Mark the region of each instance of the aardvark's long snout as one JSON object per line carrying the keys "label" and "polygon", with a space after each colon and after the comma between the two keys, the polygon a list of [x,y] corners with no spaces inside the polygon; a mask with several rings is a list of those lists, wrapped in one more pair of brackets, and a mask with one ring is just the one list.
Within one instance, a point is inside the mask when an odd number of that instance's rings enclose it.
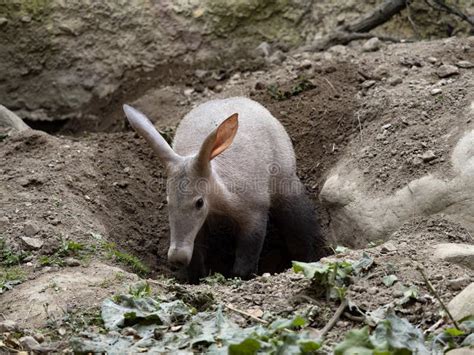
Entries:
{"label": "aardvark's long snout", "polygon": [[175,266],[180,267],[184,267],[188,266],[191,260],[193,251],[193,248],[189,246],[175,246],[171,245],[168,251],[168,262]]}

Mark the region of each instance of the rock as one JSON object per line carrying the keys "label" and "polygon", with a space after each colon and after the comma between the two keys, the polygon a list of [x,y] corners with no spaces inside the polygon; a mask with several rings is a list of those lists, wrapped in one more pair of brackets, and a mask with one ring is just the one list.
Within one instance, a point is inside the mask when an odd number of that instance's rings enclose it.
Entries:
{"label": "rock", "polygon": [[4,106],[0,104],[0,128],[7,128],[12,129],[16,131],[22,131],[30,129],[30,127],[24,123],[22,119],[17,115],[8,109]]}
{"label": "rock", "polygon": [[281,64],[286,58],[286,56],[282,51],[278,50],[277,50],[268,58],[269,62],[273,64]]}
{"label": "rock", "polygon": [[134,337],[138,335],[137,330],[131,327],[127,327],[123,329],[121,333],[125,336],[134,336]]}
{"label": "rock", "polygon": [[437,158],[437,157],[433,151],[431,150],[429,150],[422,154],[421,158],[423,161],[423,162],[427,163]]}
{"label": "rock", "polygon": [[186,89],[183,91],[184,95],[188,97],[192,95],[194,93],[194,89],[193,88],[189,88],[187,89]]}
{"label": "rock", "polygon": [[18,325],[15,321],[11,320],[2,320],[4,321],[0,321],[0,333],[11,332],[17,331],[18,329]]}
{"label": "rock", "polygon": [[256,53],[261,56],[264,57],[269,57],[271,53],[271,47],[269,43],[267,42],[262,42],[256,49]]}
{"label": "rock", "polygon": [[265,89],[265,84],[259,81],[260,82],[256,82],[254,87],[256,91],[257,90],[261,90]]}
{"label": "rock", "polygon": [[441,88],[435,88],[431,90],[430,93],[430,94],[434,96],[435,95],[440,94],[442,92]]}
{"label": "rock", "polygon": [[9,223],[9,218],[7,216],[3,216],[1,217],[0,218],[0,228],[4,231]]}
{"label": "rock", "polygon": [[367,89],[373,86],[374,84],[375,86],[376,81],[374,80],[367,80],[363,82],[362,85],[363,88]]}
{"label": "rock", "polygon": [[36,223],[32,222],[26,222],[23,227],[23,231],[27,237],[32,237],[37,234],[40,230],[40,229]]}
{"label": "rock", "polygon": [[74,258],[70,257],[64,259],[64,262],[66,266],[73,267],[79,266],[81,265],[80,261]]}
{"label": "rock", "polygon": [[437,63],[438,59],[434,57],[428,57],[427,60],[429,63],[433,64]]}
{"label": "rock", "polygon": [[446,351],[446,355],[472,355],[473,353],[473,352],[472,348],[466,347],[462,347],[464,348],[459,348],[451,350],[447,352]]}
{"label": "rock", "polygon": [[195,69],[194,75],[197,77],[195,78],[202,79],[204,78],[210,73],[206,70],[197,69],[196,71]]}
{"label": "rock", "polygon": [[386,244],[385,242],[381,248],[381,253],[385,253],[397,251],[397,247],[392,243],[391,242],[387,242]]}
{"label": "rock", "polygon": [[66,266],[74,267],[75,266],[80,266],[81,264],[82,263],[78,260],[73,258],[68,258],[64,259],[64,264],[66,264]]}
{"label": "rock", "polygon": [[471,269],[474,270],[474,245],[467,244],[447,243],[443,243],[435,246],[434,249],[434,256],[436,259],[462,265]]}
{"label": "rock", "polygon": [[451,314],[456,321],[459,321],[469,316],[474,315],[474,283],[472,283],[468,286],[449,302],[448,306],[447,306]]}
{"label": "rock", "polygon": [[22,16],[20,19],[22,22],[27,23],[31,22],[32,18],[30,16],[24,15],[26,16]]}
{"label": "rock", "polygon": [[329,48],[328,51],[329,52],[335,55],[340,56],[345,56],[348,54],[348,50],[346,46],[342,45],[336,45]]}
{"label": "rock", "polygon": [[223,86],[218,84],[218,86],[217,84],[213,90],[214,92],[219,93],[223,91]]}
{"label": "rock", "polygon": [[41,333],[35,333],[33,336],[39,343],[43,343],[45,339],[44,335]]}
{"label": "rock", "polygon": [[30,248],[34,250],[36,250],[40,249],[43,245],[43,241],[37,238],[34,238],[22,236],[21,238],[24,243]]}
{"label": "rock", "polygon": [[441,65],[436,71],[436,74],[441,78],[445,78],[450,76],[457,75],[459,74],[459,70],[456,66],[444,64],[445,65]]}
{"label": "rock", "polygon": [[474,63],[464,60],[456,63],[456,67],[457,66],[461,68],[467,69],[474,68]]}
{"label": "rock", "polygon": [[0,27],[1,27],[7,24],[8,23],[8,19],[7,19],[4,17],[0,17]]}
{"label": "rock", "polygon": [[470,281],[470,278],[466,277],[461,277],[456,279],[450,280],[447,281],[447,286],[452,290],[456,291],[461,290],[464,286],[466,284]]}
{"label": "rock", "polygon": [[311,60],[307,59],[305,59],[299,63],[299,68],[302,69],[307,69],[311,68],[312,64]]}
{"label": "rock", "polygon": [[20,343],[25,350],[30,351],[37,351],[41,349],[41,346],[35,338],[31,336],[25,336],[19,339]]}
{"label": "rock", "polygon": [[381,45],[381,42],[377,36],[366,41],[363,46],[362,49],[364,52],[370,52],[379,50]]}
{"label": "rock", "polygon": [[389,85],[394,86],[395,86],[402,83],[403,81],[401,77],[396,76],[391,78],[388,81]]}

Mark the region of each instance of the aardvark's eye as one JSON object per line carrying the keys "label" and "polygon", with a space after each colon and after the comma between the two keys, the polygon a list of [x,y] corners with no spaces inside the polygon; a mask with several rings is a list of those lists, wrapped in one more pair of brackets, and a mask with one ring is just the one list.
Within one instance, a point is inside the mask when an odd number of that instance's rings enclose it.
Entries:
{"label": "aardvark's eye", "polygon": [[201,198],[200,198],[196,201],[195,205],[197,209],[201,209],[203,207],[204,203],[203,199]]}

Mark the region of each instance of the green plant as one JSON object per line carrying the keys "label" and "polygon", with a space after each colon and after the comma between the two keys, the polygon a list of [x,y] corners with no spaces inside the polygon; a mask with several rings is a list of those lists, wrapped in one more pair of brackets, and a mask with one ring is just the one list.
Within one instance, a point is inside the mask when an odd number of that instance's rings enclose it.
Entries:
{"label": "green plant", "polygon": [[113,243],[104,243],[103,246],[107,252],[109,257],[114,258],[118,262],[130,267],[134,272],[142,276],[145,276],[150,273],[149,268],[145,265],[136,257],[130,254],[119,251]]}
{"label": "green plant", "polygon": [[9,248],[8,248],[4,239],[0,237],[0,264],[4,266],[12,266],[21,264],[24,260],[24,259],[30,255],[29,253],[21,251],[16,252]]}
{"label": "green plant", "polygon": [[269,94],[273,99],[280,101],[284,100],[297,95],[305,91],[310,90],[316,87],[312,82],[307,79],[302,77],[298,77],[296,83],[288,90],[281,90],[278,86],[274,85],[270,85],[266,88]]}
{"label": "green plant", "polygon": [[0,295],[5,291],[10,289],[24,281],[26,277],[25,272],[19,267],[0,267]]}

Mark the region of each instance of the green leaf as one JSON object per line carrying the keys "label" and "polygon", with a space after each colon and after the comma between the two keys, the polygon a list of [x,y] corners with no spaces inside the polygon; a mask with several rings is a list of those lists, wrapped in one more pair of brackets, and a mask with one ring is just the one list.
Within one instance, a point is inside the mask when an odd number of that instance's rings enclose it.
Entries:
{"label": "green leaf", "polygon": [[305,276],[306,278],[313,279],[316,274],[323,274],[328,272],[329,270],[329,265],[327,264],[323,264],[319,262],[307,263],[303,262],[293,261],[292,264],[293,266],[293,270],[298,273],[298,272],[302,272]]}
{"label": "green leaf", "polygon": [[351,250],[350,249],[346,247],[338,245],[334,250],[336,254],[341,254],[346,253]]}
{"label": "green leaf", "polygon": [[459,329],[455,328],[448,328],[444,330],[444,332],[445,334],[450,336],[455,337],[461,336],[465,334],[465,332]]}
{"label": "green leaf", "polygon": [[354,354],[365,355],[373,354],[373,347],[369,338],[369,328],[366,326],[365,328],[352,330],[347,333],[343,341],[336,346],[334,350],[334,355],[350,355]]}
{"label": "green leaf", "polygon": [[229,346],[228,353],[230,355],[250,355],[257,354],[257,353],[261,346],[259,341],[255,339],[249,338],[245,339],[245,340],[238,344],[233,344]]}
{"label": "green leaf", "polygon": [[270,328],[273,329],[277,330],[286,329],[293,329],[299,327],[303,327],[307,325],[307,320],[300,316],[296,316],[295,318],[291,319],[278,319],[271,323]]}
{"label": "green leaf", "polygon": [[383,282],[385,286],[389,287],[393,285],[398,279],[397,276],[392,274],[393,275],[388,275],[383,277]]}
{"label": "green leaf", "polygon": [[316,351],[321,348],[321,343],[313,340],[299,340],[298,343],[300,350],[303,354],[308,353],[312,353]]}
{"label": "green leaf", "polygon": [[354,263],[353,262],[352,267],[356,275],[358,275],[363,272],[368,270],[373,265],[374,261],[368,254],[364,252],[362,258],[358,260]]}

